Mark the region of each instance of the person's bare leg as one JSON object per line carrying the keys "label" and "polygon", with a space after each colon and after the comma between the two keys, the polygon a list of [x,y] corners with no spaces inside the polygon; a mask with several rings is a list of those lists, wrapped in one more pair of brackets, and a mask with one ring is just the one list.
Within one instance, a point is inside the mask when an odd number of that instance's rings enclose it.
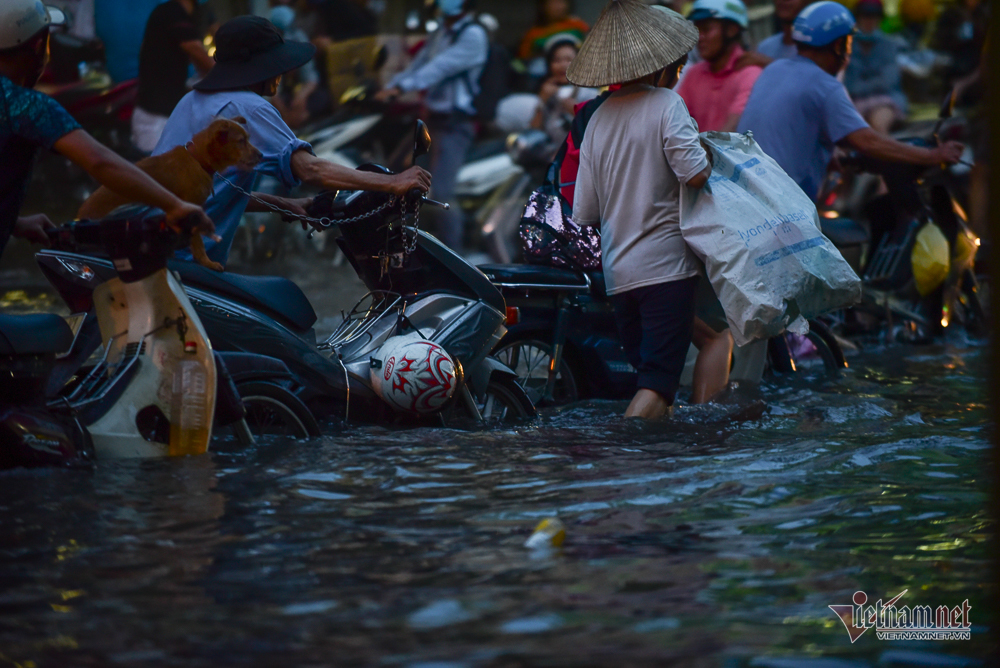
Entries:
{"label": "person's bare leg", "polygon": [[672,415],[673,408],[662,395],[654,391],[647,389],[640,389],[636,394],[630,404],[625,414],[626,418],[656,419]]}
{"label": "person's bare leg", "polygon": [[868,115],[868,122],[872,129],[881,134],[888,135],[895,120],[896,116],[895,110],[890,106],[881,106],[870,111]]}
{"label": "person's bare leg", "polygon": [[699,351],[694,369],[692,395],[692,404],[706,403],[728,386],[732,352],[734,343],[730,331],[717,332],[699,318],[695,318],[692,341]]}

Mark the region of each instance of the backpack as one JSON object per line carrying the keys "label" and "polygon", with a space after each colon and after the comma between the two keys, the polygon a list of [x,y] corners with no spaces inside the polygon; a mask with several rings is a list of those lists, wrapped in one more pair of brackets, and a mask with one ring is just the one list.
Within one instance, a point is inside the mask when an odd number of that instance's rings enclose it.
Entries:
{"label": "backpack", "polygon": [[561,195],[572,205],[575,193],[575,187],[579,165],[580,148],[582,145],[585,131],[590,119],[611,93],[608,91],[582,105],[578,110],[572,122],[571,129],[560,152],[555,161],[561,183],[560,188]]}
{"label": "backpack", "polygon": [[478,80],[472,79],[471,70],[460,75],[465,81],[468,88],[473,95],[473,107],[476,111],[474,119],[484,123],[495,120],[498,103],[508,94],[511,74],[510,55],[506,48],[489,40],[489,30],[479,22],[478,17],[465,25],[454,36],[452,44],[458,41],[467,28],[477,26],[486,31],[489,46],[486,60]]}

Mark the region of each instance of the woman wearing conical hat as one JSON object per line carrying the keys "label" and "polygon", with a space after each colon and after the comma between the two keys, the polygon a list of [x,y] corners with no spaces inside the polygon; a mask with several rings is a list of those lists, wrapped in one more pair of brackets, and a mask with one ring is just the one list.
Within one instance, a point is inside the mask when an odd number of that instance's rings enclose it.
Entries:
{"label": "woman wearing conical hat", "polygon": [[638,371],[638,390],[625,416],[655,418],[670,414],[692,334],[699,267],[681,235],[679,223],[679,197],[681,184],[703,188],[711,172],[708,155],[700,144],[697,128],[681,98],[672,90],[655,86],[666,69],[675,68],[698,41],[698,30],[679,14],[654,10],[638,0],[612,0],[605,8],[566,75],[576,85],[595,87],[625,84],[596,111],[589,124],[581,149],[573,209],[576,222],[601,226],[603,263],[607,291],[613,302],[619,331],[629,360]]}

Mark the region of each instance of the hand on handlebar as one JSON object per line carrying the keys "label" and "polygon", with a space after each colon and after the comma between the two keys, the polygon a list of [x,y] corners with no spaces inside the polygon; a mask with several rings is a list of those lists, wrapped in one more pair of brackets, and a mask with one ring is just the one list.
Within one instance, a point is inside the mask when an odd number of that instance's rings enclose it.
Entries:
{"label": "hand on handlebar", "polygon": [[168,225],[176,230],[181,231],[189,225],[181,225],[188,220],[192,233],[202,234],[216,241],[222,240],[215,233],[215,225],[201,207],[187,202],[180,202],[178,206],[166,212],[166,221]]}
{"label": "hand on handlebar", "polygon": [[42,214],[37,214],[31,216],[21,217],[16,220],[14,227],[12,231],[12,235],[22,238],[30,242],[42,244],[47,247],[51,245],[51,240],[46,230],[54,230],[56,227],[46,215]]}
{"label": "hand on handlebar", "polygon": [[298,221],[301,225],[303,230],[308,231],[312,227],[307,221],[300,219],[309,217],[308,208],[313,204],[313,198],[308,197],[295,199],[283,198],[279,198],[278,205],[290,212],[292,216],[282,214],[282,221],[290,223]]}
{"label": "hand on handlebar", "polygon": [[407,196],[413,190],[418,190],[421,192],[426,192],[430,190],[431,184],[431,174],[425,170],[419,167],[412,167],[401,173],[393,176],[389,191],[395,195],[400,196]]}
{"label": "hand on handlebar", "polygon": [[935,159],[933,164],[942,164],[953,165],[960,161],[966,147],[962,143],[954,141],[947,141],[932,149]]}

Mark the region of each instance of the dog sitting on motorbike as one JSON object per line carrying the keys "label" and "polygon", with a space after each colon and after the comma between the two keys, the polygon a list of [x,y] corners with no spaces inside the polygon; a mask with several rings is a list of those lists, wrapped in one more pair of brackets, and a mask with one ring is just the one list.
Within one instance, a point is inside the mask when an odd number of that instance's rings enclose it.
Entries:
{"label": "dog sitting on motorbike", "polygon": [[[214,175],[234,166],[242,170],[251,170],[261,161],[262,153],[250,143],[245,119],[241,117],[230,119],[217,119],[199,133],[185,146],[178,146],[165,153],[140,160],[135,165],[182,200],[201,206],[212,193]],[[102,186],[85,201],[78,211],[78,218],[94,219],[104,217],[119,206],[130,203],[127,199]],[[191,252],[196,262],[215,271],[223,271],[223,265],[208,259],[201,235],[191,235]]]}

